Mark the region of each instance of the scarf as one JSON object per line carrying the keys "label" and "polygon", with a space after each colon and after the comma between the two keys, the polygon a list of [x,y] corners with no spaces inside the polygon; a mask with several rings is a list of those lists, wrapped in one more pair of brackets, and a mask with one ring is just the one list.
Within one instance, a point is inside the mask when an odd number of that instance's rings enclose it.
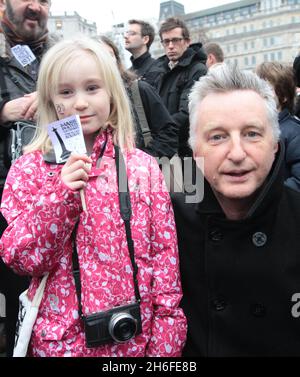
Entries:
{"label": "scarf", "polygon": [[10,48],[16,45],[20,44],[24,44],[28,45],[36,57],[40,57],[44,50],[48,37],[48,29],[45,30],[42,36],[35,40],[29,41],[31,40],[25,42],[22,37],[22,36],[17,33],[14,25],[10,21],[7,17],[5,12],[1,21],[1,25],[3,32],[5,36],[6,44],[6,52],[10,57]]}

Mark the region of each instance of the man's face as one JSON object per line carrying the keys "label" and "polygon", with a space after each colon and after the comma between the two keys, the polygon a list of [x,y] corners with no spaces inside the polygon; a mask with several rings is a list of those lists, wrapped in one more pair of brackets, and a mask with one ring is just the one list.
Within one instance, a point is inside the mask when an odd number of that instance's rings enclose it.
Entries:
{"label": "man's face", "polygon": [[49,17],[50,0],[6,0],[6,11],[7,17],[14,26],[15,26],[17,34],[22,37],[26,41],[35,40],[44,34],[47,27],[48,15]]}
{"label": "man's face", "polygon": [[148,41],[148,37],[143,37],[141,33],[141,25],[137,24],[128,24],[128,29],[125,33],[124,37],[125,41],[125,47],[129,52],[133,52],[140,49],[144,46],[145,46]]}
{"label": "man's face", "polygon": [[170,61],[174,62],[178,61],[187,49],[189,47],[190,41],[189,39],[184,39],[182,35],[182,29],[178,27],[167,32],[162,33],[162,43],[164,47],[165,52]]}
{"label": "man's face", "polygon": [[271,169],[277,149],[277,143],[274,138],[272,128],[267,117],[266,106],[263,99],[254,91],[246,90],[238,90],[226,93],[211,94],[204,98],[198,108],[197,145],[194,157],[204,157],[204,174],[220,203],[225,200],[239,200],[240,204],[247,203],[264,182]]}

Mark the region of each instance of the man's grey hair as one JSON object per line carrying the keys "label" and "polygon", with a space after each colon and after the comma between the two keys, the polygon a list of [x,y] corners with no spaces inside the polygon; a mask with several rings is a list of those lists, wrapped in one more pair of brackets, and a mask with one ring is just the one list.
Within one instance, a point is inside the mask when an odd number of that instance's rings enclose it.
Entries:
{"label": "man's grey hair", "polygon": [[194,152],[198,144],[197,143],[198,107],[201,101],[210,94],[225,93],[238,90],[251,90],[255,92],[264,99],[266,106],[268,120],[273,130],[274,140],[278,141],[280,136],[280,132],[278,120],[278,112],[276,106],[276,101],[272,87],[264,80],[258,77],[255,73],[248,71],[241,71],[235,66],[231,66],[225,63],[212,67],[209,71],[206,76],[202,76],[198,82],[196,82],[189,95],[190,132],[189,144]]}

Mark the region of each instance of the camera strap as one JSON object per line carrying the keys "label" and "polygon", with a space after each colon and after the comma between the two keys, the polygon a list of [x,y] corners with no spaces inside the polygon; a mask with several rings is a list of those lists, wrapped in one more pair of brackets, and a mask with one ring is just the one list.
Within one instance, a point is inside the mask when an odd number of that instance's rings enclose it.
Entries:
{"label": "camera strap", "polygon": [[[131,217],[132,213],[129,189],[125,163],[123,155],[121,152],[119,147],[115,145],[116,168],[117,172],[118,188],[120,211],[121,216],[124,221],[127,241],[131,262],[133,270],[133,277],[135,293],[136,301],[139,302],[141,301],[138,285],[137,275],[138,271],[138,267],[135,261],[134,252],[134,243],[132,237],[130,222]],[[121,189],[126,187],[125,192]]]}
{"label": "camera strap", "polygon": [[[129,189],[128,186],[128,181],[126,171],[126,167],[123,155],[121,152],[119,147],[115,145],[114,147],[115,151],[117,178],[119,201],[120,209],[120,213],[125,225],[126,236],[129,253],[133,271],[133,278],[136,301],[139,303],[141,300],[139,291],[137,275],[138,271],[138,267],[135,261],[134,252],[134,244],[131,231],[130,221],[132,213]],[[77,221],[72,234],[73,244],[72,265],[73,263],[73,275],[75,282],[76,291],[78,302],[78,311],[81,318],[83,318],[81,296],[81,289],[80,272],[78,256],[76,244],[76,236],[78,225]],[[125,191],[121,189],[125,187]]]}

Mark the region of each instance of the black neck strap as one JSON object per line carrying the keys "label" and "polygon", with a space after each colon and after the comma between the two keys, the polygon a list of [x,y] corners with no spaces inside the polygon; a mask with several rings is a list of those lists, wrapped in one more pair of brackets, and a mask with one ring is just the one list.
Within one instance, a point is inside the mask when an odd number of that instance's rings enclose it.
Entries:
{"label": "black neck strap", "polygon": [[[134,286],[136,301],[140,303],[140,295],[138,285],[137,272],[138,274],[138,268],[135,261],[134,252],[134,243],[132,239],[130,221],[132,213],[129,189],[128,188],[128,181],[126,172],[126,168],[124,158],[118,146],[114,146],[115,150],[117,177],[119,200],[120,209],[120,213],[125,225],[126,236],[129,253],[133,270],[133,276]],[[80,270],[79,265],[78,255],[76,245],[76,235],[78,226],[78,222],[74,228],[72,236],[73,242],[73,253],[72,257],[73,267],[73,274],[76,288],[76,292],[78,300],[79,316],[83,317],[82,311],[81,292]],[[105,149],[106,143],[105,145],[103,149]]]}

